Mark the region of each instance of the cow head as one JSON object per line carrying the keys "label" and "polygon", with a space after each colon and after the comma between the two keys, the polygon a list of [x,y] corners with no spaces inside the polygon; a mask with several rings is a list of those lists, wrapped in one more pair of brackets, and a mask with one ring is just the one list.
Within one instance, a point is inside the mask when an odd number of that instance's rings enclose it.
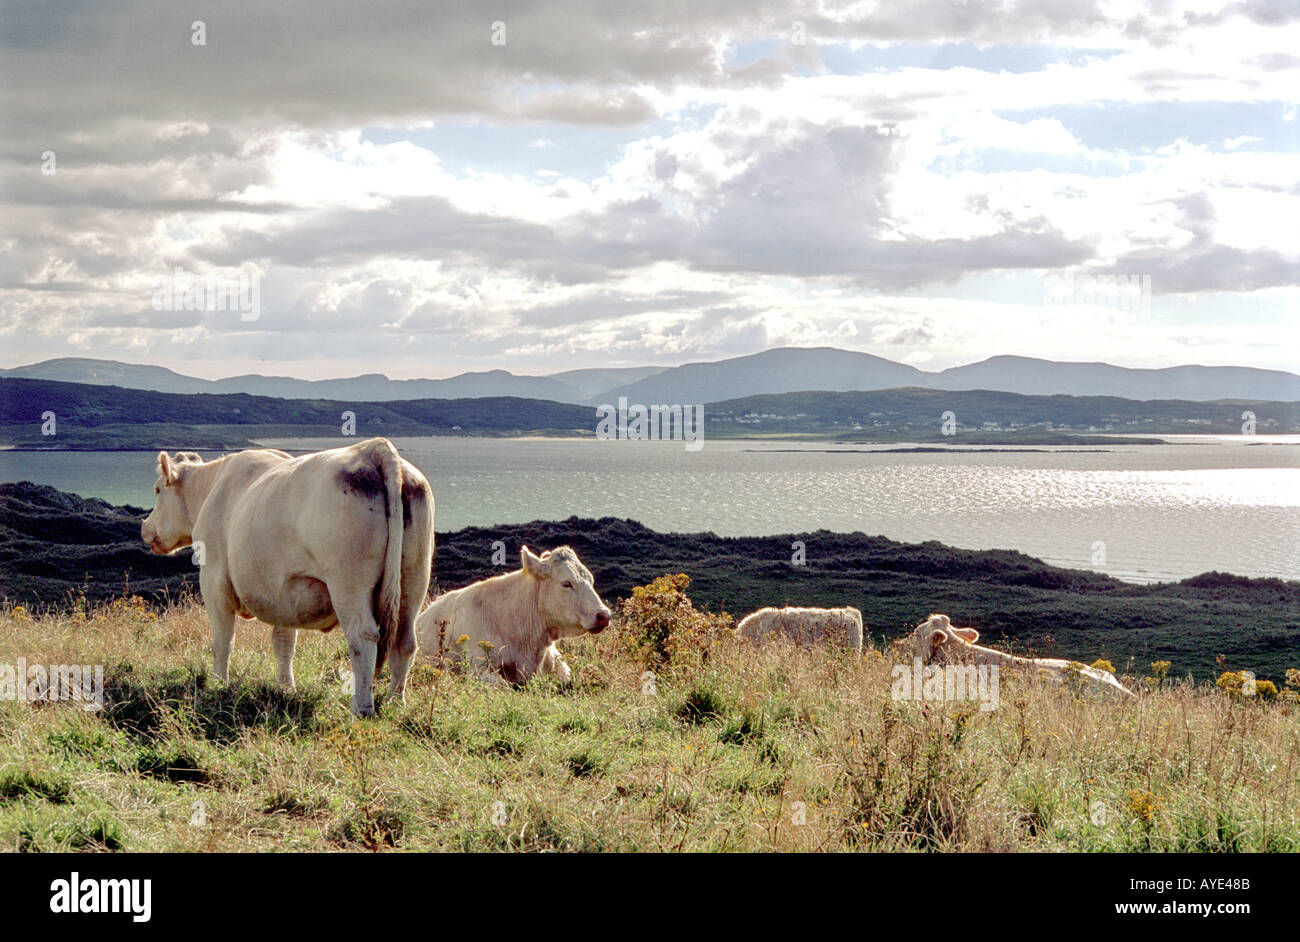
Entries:
{"label": "cow head", "polygon": [[178,452],[174,459],[164,451],[158,454],[158,476],[155,482],[155,505],[152,511],[141,523],[141,537],[155,554],[165,555],[190,544],[192,540],[193,521],[184,493],[184,484],[188,468],[202,463],[200,456],[191,452]]}
{"label": "cow head", "polygon": [[568,546],[545,552],[538,557],[525,545],[521,550],[522,567],[527,576],[538,581],[538,605],[540,616],[552,640],[588,633],[598,633],[608,626],[611,612],[594,589],[592,575]]}
{"label": "cow head", "polygon": [[952,626],[948,616],[941,614],[932,614],[926,621],[917,626],[911,636],[911,644],[914,656],[918,658],[924,663],[930,663],[940,651],[959,652],[966,644],[972,644],[978,640],[979,634],[975,629]]}

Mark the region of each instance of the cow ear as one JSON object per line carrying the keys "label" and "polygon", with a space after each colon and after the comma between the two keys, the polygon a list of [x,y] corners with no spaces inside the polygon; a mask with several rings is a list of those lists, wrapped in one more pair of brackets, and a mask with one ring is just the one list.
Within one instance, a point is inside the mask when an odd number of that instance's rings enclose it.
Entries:
{"label": "cow ear", "polygon": [[523,570],[539,578],[545,574],[545,569],[542,558],[533,553],[526,545],[521,547],[521,562]]}
{"label": "cow ear", "polygon": [[979,638],[979,634],[975,629],[969,628],[952,628],[952,632],[963,640],[969,643],[975,643]]}
{"label": "cow ear", "polygon": [[929,647],[931,654],[942,644],[949,640],[949,636],[947,632],[942,629],[936,628],[931,633],[929,639]]}
{"label": "cow ear", "polygon": [[158,453],[158,472],[163,478],[166,485],[174,484],[177,478],[175,465],[165,450]]}

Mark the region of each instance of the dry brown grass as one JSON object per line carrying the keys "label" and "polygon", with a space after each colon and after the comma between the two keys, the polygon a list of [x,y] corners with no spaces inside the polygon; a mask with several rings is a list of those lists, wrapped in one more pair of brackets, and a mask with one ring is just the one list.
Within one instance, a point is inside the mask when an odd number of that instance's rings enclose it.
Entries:
{"label": "dry brown grass", "polygon": [[1194,850],[1300,850],[1300,716],[1294,702],[1232,699],[1213,687],[1172,684],[1147,692],[1140,677],[1126,680],[1143,694],[1129,702],[1077,698],[1060,686],[1003,675],[998,709],[986,712],[969,703],[911,703],[890,698],[894,653],[870,648],[861,656],[775,644],[759,649],[717,635],[655,671],[653,694],[646,693],[645,666],[613,630],[567,646],[575,683],[565,688],[546,678],[505,692],[423,664],[413,671],[406,705],[385,704],[377,721],[353,721],[337,675],[347,662],[339,635],[304,635],[298,649],[296,694],[275,690],[267,629],[255,623],[240,624],[228,688],[209,678],[208,628],[201,606],[184,601],[159,614],[129,600],[79,615],[29,617],[20,610],[0,613],[0,662],[104,664],[111,702],[98,714],[71,704],[0,703],[0,849],[108,849],[180,851],[426,849],[770,851],[822,850],[1057,851]]}

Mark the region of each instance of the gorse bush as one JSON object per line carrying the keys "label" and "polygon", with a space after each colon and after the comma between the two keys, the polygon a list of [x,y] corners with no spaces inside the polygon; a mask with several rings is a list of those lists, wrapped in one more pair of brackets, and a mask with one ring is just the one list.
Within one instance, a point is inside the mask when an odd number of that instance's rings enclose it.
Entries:
{"label": "gorse bush", "polygon": [[1160,660],[1150,663],[1152,674],[1144,679],[1148,687],[1153,690],[1157,690],[1163,688],[1167,680],[1172,665],[1170,661],[1166,660]]}
{"label": "gorse bush", "polygon": [[1257,679],[1248,671],[1225,671],[1217,679],[1215,683],[1218,688],[1231,699],[1256,700],[1260,702],[1270,702],[1279,698],[1278,687],[1270,680]]}
{"label": "gorse bush", "polygon": [[630,597],[620,603],[620,638],[625,648],[647,667],[658,668],[691,658],[706,659],[715,645],[735,640],[734,620],[724,612],[717,614],[697,610],[685,592],[690,583],[689,576],[680,573],[661,576],[649,584],[634,588]]}
{"label": "gorse bush", "polygon": [[1243,697],[1248,681],[1247,677],[1240,671],[1225,671],[1216,679],[1215,684],[1225,695],[1233,699],[1238,699]]}

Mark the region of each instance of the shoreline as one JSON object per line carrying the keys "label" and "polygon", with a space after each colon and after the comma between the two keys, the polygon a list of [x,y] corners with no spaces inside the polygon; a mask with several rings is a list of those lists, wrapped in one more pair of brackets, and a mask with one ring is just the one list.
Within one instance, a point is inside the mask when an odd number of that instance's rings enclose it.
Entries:
{"label": "shoreline", "polygon": [[[937,545],[949,551],[967,553],[1013,553],[1054,569],[1108,578],[1130,586],[1173,586],[1212,573],[1247,580],[1275,580],[1300,586],[1300,575],[1245,573],[1218,568],[1183,575],[1100,569],[1075,565],[1044,555],[1037,555],[1012,547],[970,547],[935,539],[909,539],[878,534],[869,534],[861,530],[831,530],[823,528],[802,531],[723,534],[711,529],[693,530],[656,530],[632,518],[601,518],[606,519],[624,519],[651,532],[674,538],[728,540],[780,540],[805,539],[815,533],[835,538],[885,539],[906,546]],[[148,513],[148,508],[128,503],[116,503],[108,498],[85,495],[26,480],[17,482],[0,482],[0,499],[5,489],[17,485],[46,488],[66,497],[89,503],[100,502],[116,510],[135,512],[135,520]],[[562,522],[554,519],[533,518],[529,520],[501,521],[468,524],[456,529],[434,531],[439,540],[470,530],[501,531]],[[314,449],[280,449],[294,454],[312,454]],[[566,519],[596,519],[572,516]],[[810,449],[813,454],[822,452]]]}
{"label": "shoreline", "polygon": [[[874,441],[859,441],[812,436],[768,437],[710,436],[703,439],[706,448],[709,441],[747,444],[849,446],[816,448],[751,448],[744,451],[775,453],[849,453],[872,454],[899,453],[1103,453],[1106,445],[1191,445],[1232,438],[1221,434],[1185,435],[1157,437],[1105,433],[1073,436],[1063,435],[1052,441],[1027,441],[1022,445],[1007,441],[969,442],[954,441],[952,437],[926,441],[904,438]],[[117,447],[84,447],[79,444],[43,446],[0,443],[0,452],[27,454],[77,453],[150,453],[180,447],[170,441],[153,444],[136,444]],[[394,434],[384,436],[393,439],[490,439],[506,441],[554,442],[598,441],[589,433],[566,436],[551,434]],[[237,451],[257,447],[275,447],[291,453],[311,453],[319,448],[296,448],[267,444],[273,442],[335,440],[340,436],[311,435],[293,436],[272,435],[237,443],[218,445],[203,444],[191,446],[191,450]],[[1300,446],[1298,441],[1268,441],[1272,438],[1296,438],[1290,434],[1259,434],[1247,445]],[[677,441],[635,443],[681,445]],[[1105,439],[1095,442],[1078,439]]]}
{"label": "shoreline", "polygon": [[[1063,433],[1059,435],[1027,435],[1024,443],[1006,440],[1008,436],[987,437],[973,431],[964,435],[921,438],[903,436],[873,440],[857,440],[839,435],[800,434],[755,436],[707,435],[702,441],[759,445],[820,445],[829,447],[753,448],[744,450],[756,452],[808,452],[876,454],[891,453],[1012,453],[1021,452],[1102,453],[1105,446],[1177,446],[1239,441],[1243,436],[1220,433],[1158,433],[1154,436],[1130,433]],[[0,442],[0,453],[37,454],[66,453],[148,453],[187,447],[191,450],[235,451],[258,447],[276,447],[292,453],[309,453],[319,448],[295,448],[267,443],[299,441],[343,441],[339,435],[319,434],[287,435],[272,434],[224,444],[178,445],[172,440],[111,446],[73,442],[46,445]],[[569,443],[598,440],[586,430],[569,435],[556,434],[553,430],[535,434],[526,432],[506,434],[485,430],[477,432],[420,433],[407,434],[397,431],[384,434],[389,439],[486,439],[513,441]],[[1250,446],[1300,446],[1300,437],[1293,433],[1257,433],[1243,444]],[[680,445],[680,441],[666,440],[634,443]]]}

